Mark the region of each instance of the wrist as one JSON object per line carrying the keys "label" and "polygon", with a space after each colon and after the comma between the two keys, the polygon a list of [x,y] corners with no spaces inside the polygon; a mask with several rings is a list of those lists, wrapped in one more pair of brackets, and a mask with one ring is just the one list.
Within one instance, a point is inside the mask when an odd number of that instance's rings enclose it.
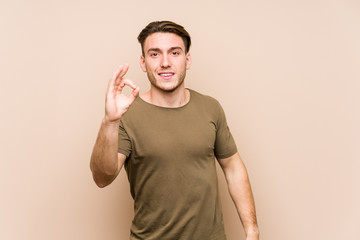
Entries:
{"label": "wrist", "polygon": [[245,229],[246,236],[249,237],[258,237],[260,234],[258,226],[256,225],[257,226],[253,226],[246,228],[248,229]]}
{"label": "wrist", "polygon": [[115,120],[111,120],[105,115],[103,118],[102,123],[103,125],[113,127],[111,126],[118,127],[120,123],[120,119]]}

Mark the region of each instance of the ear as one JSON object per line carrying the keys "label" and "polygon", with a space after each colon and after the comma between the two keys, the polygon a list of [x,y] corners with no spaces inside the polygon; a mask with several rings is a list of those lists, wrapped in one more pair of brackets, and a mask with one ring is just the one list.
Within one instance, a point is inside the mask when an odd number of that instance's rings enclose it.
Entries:
{"label": "ear", "polygon": [[143,72],[147,72],[145,64],[145,60],[144,56],[141,55],[140,58],[140,66]]}
{"label": "ear", "polygon": [[186,55],[186,70],[189,70],[191,65],[192,60],[191,57],[190,53],[189,51]]}

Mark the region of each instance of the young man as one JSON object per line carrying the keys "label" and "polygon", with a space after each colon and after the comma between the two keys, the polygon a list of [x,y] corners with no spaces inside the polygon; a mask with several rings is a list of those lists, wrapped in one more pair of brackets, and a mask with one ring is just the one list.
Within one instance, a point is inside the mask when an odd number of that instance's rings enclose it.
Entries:
{"label": "young man", "polygon": [[[140,34],[138,38],[142,48],[140,63],[142,70],[147,73],[151,85],[150,90],[139,97],[139,88],[130,80],[124,78],[129,65],[120,66],[109,82],[106,97],[105,113],[93,151],[90,164],[95,182],[100,187],[105,187],[114,180],[124,164],[129,179],[131,192],[134,202],[135,215],[131,229],[131,240],[226,240],[217,183],[215,157],[224,171],[231,196],[234,202],[246,233],[247,240],[259,240],[259,234],[253,197],[246,169],[237,151],[235,143],[227,125],[223,110],[216,100],[184,87],[184,80],[191,63],[190,47],[191,43],[190,36],[183,27],[172,22],[151,22]],[[122,90],[126,85],[133,89],[129,96],[123,95]]]}

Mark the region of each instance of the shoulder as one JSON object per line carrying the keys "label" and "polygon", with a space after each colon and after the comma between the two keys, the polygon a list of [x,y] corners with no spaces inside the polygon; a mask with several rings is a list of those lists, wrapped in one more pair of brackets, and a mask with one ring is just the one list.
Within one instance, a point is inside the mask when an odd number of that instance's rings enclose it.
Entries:
{"label": "shoulder", "polygon": [[203,94],[191,89],[189,89],[189,90],[191,94],[191,101],[195,102],[195,103],[203,105],[207,107],[217,108],[221,108],[221,106],[218,100],[213,97],[212,97],[208,95]]}

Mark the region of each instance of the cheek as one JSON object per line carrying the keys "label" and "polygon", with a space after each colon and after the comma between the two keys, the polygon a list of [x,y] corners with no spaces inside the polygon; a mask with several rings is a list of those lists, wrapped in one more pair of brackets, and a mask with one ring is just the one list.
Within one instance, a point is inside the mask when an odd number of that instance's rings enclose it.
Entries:
{"label": "cheek", "polygon": [[152,61],[150,62],[145,62],[145,66],[147,71],[152,71],[156,69],[156,62]]}
{"label": "cheek", "polygon": [[149,65],[146,65],[146,68],[147,72],[152,73],[150,72],[154,72],[154,70],[153,66]]}

